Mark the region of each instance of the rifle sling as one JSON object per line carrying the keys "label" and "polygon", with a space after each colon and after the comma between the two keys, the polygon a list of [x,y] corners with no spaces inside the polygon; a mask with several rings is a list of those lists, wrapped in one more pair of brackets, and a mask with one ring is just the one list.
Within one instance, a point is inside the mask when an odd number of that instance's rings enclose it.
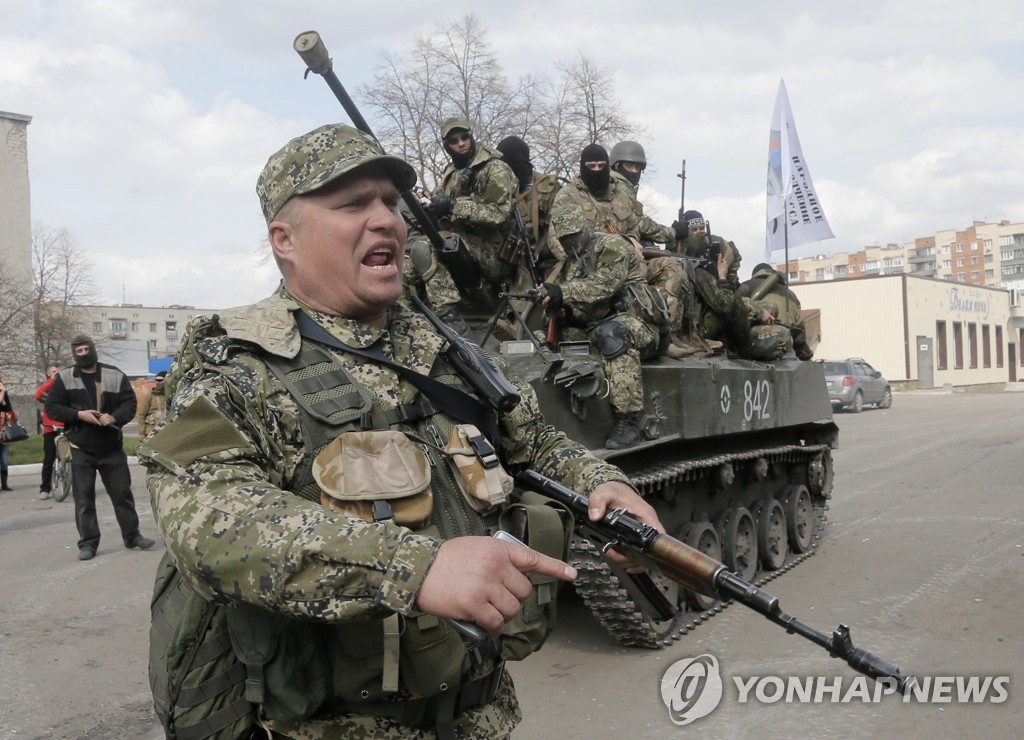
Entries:
{"label": "rifle sling", "polygon": [[498,429],[496,419],[479,400],[456,388],[445,384],[435,379],[418,373],[387,358],[381,350],[372,347],[358,348],[346,344],[337,339],[316,323],[305,312],[297,311],[295,317],[300,335],[306,338],[332,347],[346,353],[366,358],[378,364],[388,367],[410,382],[442,411],[464,423],[473,424],[483,431],[491,440],[498,440]]}

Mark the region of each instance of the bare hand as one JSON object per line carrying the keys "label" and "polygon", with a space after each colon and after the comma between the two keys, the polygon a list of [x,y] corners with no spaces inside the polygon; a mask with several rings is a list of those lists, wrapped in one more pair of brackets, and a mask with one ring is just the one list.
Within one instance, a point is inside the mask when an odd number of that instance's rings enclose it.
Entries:
{"label": "bare hand", "polygon": [[[632,517],[653,527],[664,534],[665,530],[655,510],[631,488],[623,483],[615,481],[604,483],[595,488],[588,498],[589,502],[589,517],[591,521],[600,521],[610,509],[622,508],[627,510]],[[646,568],[613,549],[608,549],[608,557],[631,573],[643,572]]]}
{"label": "bare hand", "polygon": [[77,417],[80,421],[97,426],[101,425],[99,412],[96,410],[81,410],[77,412]]}
{"label": "bare hand", "polygon": [[107,413],[101,413],[98,417],[98,422],[100,426],[107,426],[116,425],[116,420],[111,414]]}
{"label": "bare hand", "polygon": [[774,323],[776,319],[772,316],[771,312],[766,309],[762,311],[761,319],[760,323],[762,324],[769,325]]}
{"label": "bare hand", "polygon": [[443,542],[417,594],[416,607],[422,611],[437,616],[474,622],[495,635],[499,634],[505,624],[519,614],[523,603],[532,591],[532,585],[525,573],[545,574],[566,581],[574,579],[577,574],[575,569],[560,561],[528,548],[487,537],[456,537]]}
{"label": "bare hand", "polygon": [[717,262],[716,266],[718,277],[723,280],[728,278],[728,274],[729,266],[722,254],[718,253]]}

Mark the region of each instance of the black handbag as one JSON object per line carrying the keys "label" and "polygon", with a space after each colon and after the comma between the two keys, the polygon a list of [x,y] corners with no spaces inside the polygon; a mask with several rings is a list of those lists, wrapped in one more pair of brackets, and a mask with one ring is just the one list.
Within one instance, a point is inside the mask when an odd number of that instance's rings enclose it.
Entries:
{"label": "black handbag", "polygon": [[29,436],[27,430],[17,421],[11,421],[6,424],[4,424],[0,433],[0,443],[8,444],[24,440]]}

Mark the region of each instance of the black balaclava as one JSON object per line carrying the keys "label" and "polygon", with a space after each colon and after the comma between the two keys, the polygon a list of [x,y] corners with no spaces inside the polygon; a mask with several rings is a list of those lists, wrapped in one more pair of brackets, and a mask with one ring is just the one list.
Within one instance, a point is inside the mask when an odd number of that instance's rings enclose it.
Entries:
{"label": "black balaclava", "polygon": [[[596,193],[601,193],[607,190],[610,180],[610,170],[608,164],[609,157],[607,151],[601,146],[595,143],[586,146],[582,151],[580,161],[580,175],[585,185],[592,191]],[[587,168],[585,162],[602,161],[606,164],[600,171],[594,171]]]}
{"label": "black balaclava", "polygon": [[89,347],[89,352],[84,355],[73,354],[75,365],[80,368],[88,368],[94,366],[98,361],[98,355],[96,350],[94,341],[89,337],[81,333],[71,340],[72,353],[77,346],[86,345]]}
{"label": "black balaclava", "polygon": [[510,135],[497,144],[497,150],[502,153],[502,158],[514,172],[518,180],[520,192],[530,187],[532,183],[533,167],[530,161],[530,153],[529,146],[520,137]]}

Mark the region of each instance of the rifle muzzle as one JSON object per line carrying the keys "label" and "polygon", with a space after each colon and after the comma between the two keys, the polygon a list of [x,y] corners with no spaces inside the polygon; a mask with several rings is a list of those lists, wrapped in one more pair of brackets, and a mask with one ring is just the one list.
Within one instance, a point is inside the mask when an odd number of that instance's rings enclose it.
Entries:
{"label": "rifle muzzle", "polygon": [[324,75],[332,71],[332,61],[318,32],[308,31],[298,35],[293,44],[294,49],[306,64],[309,70],[319,75]]}

